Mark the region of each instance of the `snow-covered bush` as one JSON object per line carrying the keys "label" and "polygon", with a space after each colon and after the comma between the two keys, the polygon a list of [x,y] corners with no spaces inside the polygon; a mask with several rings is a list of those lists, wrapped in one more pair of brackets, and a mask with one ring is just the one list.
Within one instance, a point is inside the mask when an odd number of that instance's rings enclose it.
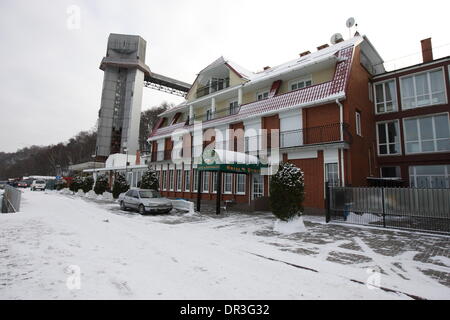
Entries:
{"label": "snow-covered bush", "polygon": [[100,195],[107,191],[109,185],[108,178],[106,175],[101,175],[97,177],[96,182],[94,188],[95,193],[98,195]]}
{"label": "snow-covered bush", "polygon": [[82,187],[83,192],[86,193],[92,190],[94,184],[94,180],[92,176],[86,176],[88,177],[84,177]]}
{"label": "snow-covered bush", "polygon": [[303,209],[302,205],[304,198],[304,173],[297,167],[290,163],[281,163],[278,172],[274,175],[272,177],[270,184],[270,203],[272,211],[276,217],[283,221],[288,221],[292,220],[296,217],[301,215]]}
{"label": "snow-covered bush", "polygon": [[78,176],[76,176],[72,181],[69,187],[70,190],[75,193],[78,192],[79,189],[82,189],[83,185],[83,181],[82,177]]}
{"label": "snow-covered bush", "polygon": [[140,188],[145,189],[151,189],[159,191],[159,183],[157,175],[155,170],[151,169],[149,169],[143,174],[142,179],[140,184]]}
{"label": "snow-covered bush", "polygon": [[114,182],[112,192],[114,199],[117,199],[121,193],[123,193],[129,190],[130,187],[126,180],[126,179],[124,175],[119,173],[116,177]]}

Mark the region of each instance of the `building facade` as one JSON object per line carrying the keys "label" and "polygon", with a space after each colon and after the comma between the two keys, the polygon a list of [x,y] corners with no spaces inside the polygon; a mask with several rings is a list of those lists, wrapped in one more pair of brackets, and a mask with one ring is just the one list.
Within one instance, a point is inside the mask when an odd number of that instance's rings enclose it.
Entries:
{"label": "building facade", "polygon": [[[343,185],[367,185],[367,177],[379,177],[376,137],[374,126],[376,114],[372,97],[373,78],[385,73],[382,59],[367,37],[356,34],[353,38],[330,45],[319,46],[314,53],[306,51],[296,59],[273,68],[267,67],[261,72],[251,72],[233,62],[222,57],[200,71],[187,96],[185,102],[161,114],[148,141],[151,145],[150,166],[156,169],[160,178],[162,194],[169,197],[195,199],[199,187],[202,199],[215,200],[217,188],[217,173],[203,171],[202,185],[198,186],[197,179],[199,173],[196,169],[204,149],[212,145],[216,149],[230,150],[255,155],[271,164],[282,161],[291,162],[303,170],[305,177],[305,207],[312,210],[324,208],[325,182]],[[263,209],[270,192],[269,188],[270,170],[260,173],[244,174],[224,173],[222,179],[223,198],[256,209]],[[176,153],[181,155],[175,162]]]}
{"label": "building facade", "polygon": [[377,137],[377,152],[378,174],[382,177],[403,180],[405,186],[424,188],[450,188],[450,131],[449,120],[450,106],[448,100],[450,89],[450,57],[434,60],[432,50],[431,39],[424,39],[422,43],[423,63],[405,68],[377,75],[373,78],[374,94],[375,130]]}

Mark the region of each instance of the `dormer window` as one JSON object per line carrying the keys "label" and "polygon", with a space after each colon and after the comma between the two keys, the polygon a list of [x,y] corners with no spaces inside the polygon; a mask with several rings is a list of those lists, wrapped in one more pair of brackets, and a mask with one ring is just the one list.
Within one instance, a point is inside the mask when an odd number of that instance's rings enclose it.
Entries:
{"label": "dormer window", "polygon": [[297,79],[290,81],[289,86],[290,90],[292,91],[305,88],[312,85],[312,80],[310,76],[309,77],[305,77]]}
{"label": "dormer window", "polygon": [[269,91],[267,90],[259,92],[257,94],[257,101],[263,100],[268,98],[269,94]]}

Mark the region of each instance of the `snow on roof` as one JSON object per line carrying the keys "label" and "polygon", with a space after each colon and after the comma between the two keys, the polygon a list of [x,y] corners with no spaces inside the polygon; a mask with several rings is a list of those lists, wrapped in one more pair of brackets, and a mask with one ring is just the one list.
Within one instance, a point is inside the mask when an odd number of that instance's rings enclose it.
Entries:
{"label": "snow on roof", "polygon": [[119,154],[114,154],[110,155],[106,161],[105,165],[105,169],[112,169],[118,167],[125,167],[127,162],[131,163],[129,164],[134,164],[136,161],[136,157],[137,156],[128,154],[123,154],[117,153]]}

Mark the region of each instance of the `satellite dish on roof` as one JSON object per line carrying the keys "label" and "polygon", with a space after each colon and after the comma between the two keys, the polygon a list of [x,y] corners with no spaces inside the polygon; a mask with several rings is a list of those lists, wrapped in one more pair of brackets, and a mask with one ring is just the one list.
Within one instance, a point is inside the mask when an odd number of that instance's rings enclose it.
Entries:
{"label": "satellite dish on roof", "polygon": [[336,33],[331,37],[330,41],[334,46],[335,44],[340,42],[343,41],[343,37],[342,34],[338,33]]}
{"label": "satellite dish on roof", "polygon": [[353,17],[349,17],[351,18],[347,19],[346,24],[347,28],[352,28],[355,24],[355,19]]}

